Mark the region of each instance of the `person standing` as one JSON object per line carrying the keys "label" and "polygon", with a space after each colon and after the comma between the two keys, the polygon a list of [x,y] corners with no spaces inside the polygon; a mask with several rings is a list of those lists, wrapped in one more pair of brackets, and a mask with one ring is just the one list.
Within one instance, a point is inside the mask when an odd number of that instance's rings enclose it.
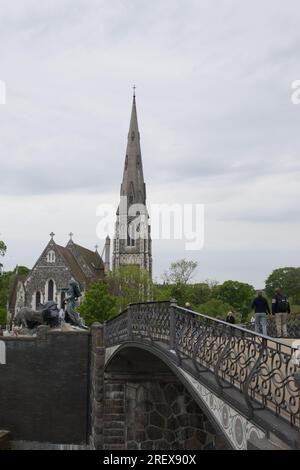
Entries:
{"label": "person standing", "polygon": [[288,314],[290,314],[290,305],[288,299],[284,294],[281,288],[276,288],[274,296],[272,300],[272,314],[275,315],[277,334],[278,337],[288,337],[287,328],[287,322]]}
{"label": "person standing", "polygon": [[270,310],[269,305],[267,301],[263,296],[263,292],[262,291],[258,291],[257,293],[257,297],[253,300],[251,308],[255,313],[255,331],[260,334],[260,329],[262,329],[262,334],[266,336],[267,336],[267,314],[270,315]]}

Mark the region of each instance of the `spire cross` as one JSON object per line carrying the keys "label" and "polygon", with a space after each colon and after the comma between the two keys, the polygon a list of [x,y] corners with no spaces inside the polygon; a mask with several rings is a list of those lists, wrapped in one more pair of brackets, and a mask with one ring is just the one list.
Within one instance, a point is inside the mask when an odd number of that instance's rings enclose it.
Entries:
{"label": "spire cross", "polygon": [[134,84],[133,89],[133,96],[135,97],[136,86]]}
{"label": "spire cross", "polygon": [[70,239],[71,241],[74,234],[71,232],[69,233]]}
{"label": "spire cross", "polygon": [[53,240],[53,239],[55,235],[55,233],[51,232],[50,235],[51,239]]}

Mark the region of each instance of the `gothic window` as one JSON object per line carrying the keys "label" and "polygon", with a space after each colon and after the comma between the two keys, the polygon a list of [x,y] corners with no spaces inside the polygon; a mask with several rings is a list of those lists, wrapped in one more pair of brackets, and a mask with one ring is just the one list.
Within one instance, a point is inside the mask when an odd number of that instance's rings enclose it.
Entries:
{"label": "gothic window", "polygon": [[40,307],[41,303],[41,293],[42,292],[38,291],[36,293],[35,299],[36,309],[38,309]]}
{"label": "gothic window", "polygon": [[128,164],[128,155],[126,155],[125,164],[125,170],[127,170]]}
{"label": "gothic window", "polygon": [[54,284],[53,280],[49,280],[48,283],[48,301],[53,301],[54,299]]}
{"label": "gothic window", "polygon": [[55,252],[52,250],[50,250],[47,254],[47,262],[50,263],[54,263],[55,261]]}

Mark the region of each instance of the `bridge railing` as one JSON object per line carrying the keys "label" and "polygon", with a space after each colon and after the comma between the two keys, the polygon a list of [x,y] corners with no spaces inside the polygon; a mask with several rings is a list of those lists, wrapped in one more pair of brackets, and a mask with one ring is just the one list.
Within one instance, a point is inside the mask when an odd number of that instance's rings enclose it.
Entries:
{"label": "bridge railing", "polygon": [[241,327],[179,307],[172,302],[149,302],[141,304],[131,304],[122,314],[106,323],[105,332],[105,343],[107,347],[116,345],[128,341],[150,341],[167,345],[169,350],[176,354],[177,360],[191,359],[195,370],[200,380],[203,373],[208,370],[213,373],[221,393],[224,388],[234,387],[240,391],[243,395],[250,414],[256,409],[268,409],[300,428],[300,404],[299,391],[294,375],[297,369],[293,361],[293,348],[279,340],[261,335]]}

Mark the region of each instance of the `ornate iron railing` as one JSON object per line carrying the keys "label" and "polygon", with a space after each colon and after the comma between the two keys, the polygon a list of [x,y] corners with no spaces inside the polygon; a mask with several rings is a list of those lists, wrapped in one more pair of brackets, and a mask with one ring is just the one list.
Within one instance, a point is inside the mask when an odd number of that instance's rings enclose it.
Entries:
{"label": "ornate iron railing", "polygon": [[299,389],[295,381],[294,375],[297,369],[293,361],[293,348],[282,341],[260,335],[252,331],[179,307],[173,302],[148,302],[143,304],[131,304],[125,311],[115,318],[107,322],[105,326],[105,343],[107,348],[128,341],[150,341],[167,345],[169,350],[176,353],[176,357],[181,363],[183,359],[190,359],[200,381],[202,373],[209,371],[213,373],[221,393],[225,388],[234,387],[242,393],[251,415],[257,409],[267,409],[300,428],[300,406]]}
{"label": "ornate iron railing", "polygon": [[[299,319],[295,320],[296,319],[288,319],[287,324],[287,328],[288,338],[300,338],[300,323]],[[277,331],[276,326],[275,317],[270,317],[272,318],[267,318],[267,333],[269,337],[273,337],[276,338],[277,336]],[[247,323],[240,326],[249,330],[254,331],[255,329],[255,324],[250,322]]]}

